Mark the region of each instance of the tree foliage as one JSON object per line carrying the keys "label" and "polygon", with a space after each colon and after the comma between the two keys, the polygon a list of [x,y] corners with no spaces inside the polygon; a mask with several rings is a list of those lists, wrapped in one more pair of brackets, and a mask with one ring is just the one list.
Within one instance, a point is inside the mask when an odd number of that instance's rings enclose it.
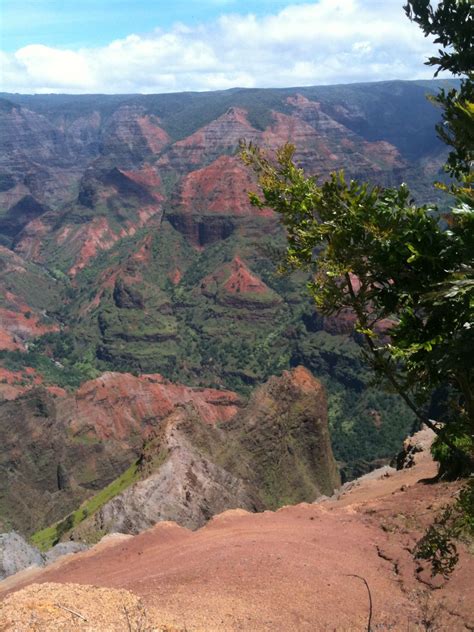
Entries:
{"label": "tree foliage", "polygon": [[[455,178],[449,188],[454,207],[442,223],[436,209],[414,204],[406,185],[389,189],[354,181],[347,182],[342,172],[334,173],[323,183],[315,176],[308,176],[294,163],[294,148],[287,144],[272,157],[253,145],[242,145],[242,157],[258,174],[262,195],[250,194],[255,206],[267,206],[278,212],[287,231],[288,243],[285,267],[308,269],[313,276],[309,288],[320,311],[330,315],[349,309],[356,315],[358,331],[365,337],[367,357],[376,371],[405,401],[420,419],[438,433],[454,460],[464,460],[467,468],[472,458],[472,438],[474,422],[474,315],[474,205],[472,165],[474,148],[473,49],[472,41],[473,9],[470,2],[444,0],[434,9],[426,0],[413,0],[404,8],[409,17],[420,25],[426,35],[433,35],[442,49],[426,63],[463,76],[459,89],[439,93],[434,100],[441,106],[443,119],[438,131],[441,137],[452,149],[446,165],[447,172]],[[449,394],[449,406],[445,406],[440,425],[429,418],[428,409],[433,392],[442,389]]]}
{"label": "tree foliage", "polygon": [[[448,173],[457,178],[467,180],[468,185],[472,185],[472,166],[474,159],[474,10],[471,0],[443,0],[434,9],[427,0],[413,0],[404,7],[407,16],[421,27],[426,36],[435,35],[434,43],[441,45],[437,56],[431,56],[425,64],[437,67],[435,77],[441,71],[448,71],[457,76],[466,76],[468,80],[463,80],[459,89],[441,90],[432,100],[443,109],[442,122],[437,128],[438,134],[452,149],[446,165]],[[468,186],[464,194],[470,194]]]}

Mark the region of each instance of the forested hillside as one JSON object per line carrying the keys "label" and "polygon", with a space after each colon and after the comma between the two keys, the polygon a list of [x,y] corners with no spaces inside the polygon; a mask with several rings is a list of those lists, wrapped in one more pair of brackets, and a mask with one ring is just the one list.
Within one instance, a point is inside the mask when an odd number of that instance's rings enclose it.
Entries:
{"label": "forested hillside", "polygon": [[286,237],[275,215],[267,209],[256,210],[246,196],[257,184],[236,153],[241,138],[272,150],[290,140],[297,147],[296,159],[306,172],[324,177],[342,167],[348,175],[387,186],[406,181],[419,202],[430,202],[439,194],[431,185],[439,177],[446,152],[433,131],[439,114],[426,99],[426,93],[436,91],[440,82],[397,82],[273,90],[232,90],[219,92],[154,95],[87,96],[2,94],[0,102],[1,159],[0,173],[0,354],[3,396],[9,399],[35,384],[71,390],[104,371],[162,374],[165,378],[194,386],[231,389],[245,396],[272,375],[300,364],[310,369],[328,387],[329,417],[334,451],[345,476],[352,477],[395,452],[414,420],[397,397],[371,384],[371,376],[362,359],[351,313],[323,319],[306,295],[304,274],[285,276],[277,272]]}

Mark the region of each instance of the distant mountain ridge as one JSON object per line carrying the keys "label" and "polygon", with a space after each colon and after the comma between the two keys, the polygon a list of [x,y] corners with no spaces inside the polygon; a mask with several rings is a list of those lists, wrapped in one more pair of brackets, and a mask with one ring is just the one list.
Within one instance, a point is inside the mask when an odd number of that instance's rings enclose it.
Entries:
{"label": "distant mountain ridge", "polygon": [[440,113],[426,100],[426,92],[435,92],[440,82],[394,82],[280,89],[237,89],[219,92],[154,95],[0,95],[0,322],[0,364],[4,371],[0,391],[8,399],[41,382],[49,388],[74,388],[105,371],[163,374],[166,378],[190,385],[234,390],[245,396],[270,377],[300,364],[311,370],[328,388],[330,426],[335,453],[345,476],[355,476],[393,453],[413,421],[398,399],[370,385],[370,374],[361,360],[358,340],[347,314],[329,319],[318,314],[306,294],[304,273],[285,278],[276,271],[286,239],[277,218],[270,210],[251,207],[246,193],[256,188],[256,180],[237,157],[238,142],[242,137],[272,151],[287,141],[295,144],[297,161],[309,172],[325,177],[333,170],[344,168],[348,177],[361,178],[385,186],[407,181],[421,202],[435,199],[432,180],[442,177],[443,149],[433,129]]}

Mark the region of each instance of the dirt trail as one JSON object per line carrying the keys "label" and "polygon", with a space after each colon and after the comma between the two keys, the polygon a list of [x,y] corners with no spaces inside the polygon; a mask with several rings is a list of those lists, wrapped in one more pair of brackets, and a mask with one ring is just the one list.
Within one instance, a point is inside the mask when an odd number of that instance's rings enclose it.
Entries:
{"label": "dirt trail", "polygon": [[[426,570],[417,570],[409,551],[438,508],[457,492],[457,484],[430,484],[416,481],[433,477],[435,464],[423,457],[416,466],[377,481],[365,481],[338,500],[283,508],[276,512],[252,514],[239,510],[225,512],[194,533],[171,523],[160,523],[150,530],[134,537],[111,538],[90,551],[62,560],[45,570],[11,578],[0,585],[5,595],[32,583],[85,584],[129,591],[143,600],[149,617],[158,626],[174,626],[178,629],[212,631],[366,630],[369,612],[366,579],[373,601],[372,630],[464,630],[474,628],[474,606],[469,598],[474,574],[474,558],[463,551],[458,569],[450,581],[433,590]],[[4,603],[12,607],[23,591],[8,595]],[[9,612],[0,604],[0,629]],[[117,630],[128,630],[117,623]]]}

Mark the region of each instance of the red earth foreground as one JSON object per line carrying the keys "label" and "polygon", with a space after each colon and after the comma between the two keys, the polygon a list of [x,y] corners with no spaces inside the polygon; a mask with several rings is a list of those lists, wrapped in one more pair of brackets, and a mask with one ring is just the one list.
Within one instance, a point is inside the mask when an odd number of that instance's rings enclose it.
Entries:
{"label": "red earth foreground", "polygon": [[[101,619],[106,605],[118,600],[116,589],[125,589],[130,599],[138,598],[150,624],[136,630],[234,631],[368,630],[369,590],[372,599],[371,630],[465,630],[474,628],[474,605],[472,598],[474,557],[462,549],[458,567],[448,582],[431,577],[427,569],[414,562],[409,551],[441,506],[449,502],[458,491],[459,483],[428,483],[436,468],[426,453],[413,468],[394,473],[378,480],[366,480],[334,500],[282,508],[278,511],[253,514],[234,509],[212,519],[206,526],[193,533],[172,523],[161,523],[137,536],[113,535],[86,552],[63,558],[45,570],[27,570],[0,584],[4,599],[0,607],[0,630],[130,630],[129,621],[115,608],[117,618]],[[40,627],[21,627],[32,613],[42,622]],[[79,584],[91,587],[79,599]],[[113,589],[99,593],[92,586]]]}

